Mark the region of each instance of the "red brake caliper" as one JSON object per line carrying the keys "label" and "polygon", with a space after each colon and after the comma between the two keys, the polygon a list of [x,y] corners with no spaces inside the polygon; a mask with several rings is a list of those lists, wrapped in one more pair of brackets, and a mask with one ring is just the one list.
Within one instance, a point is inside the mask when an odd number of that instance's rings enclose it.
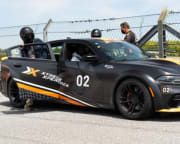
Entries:
{"label": "red brake caliper", "polygon": [[129,92],[128,91],[127,96],[128,106],[130,107],[131,106],[130,99],[131,93]]}

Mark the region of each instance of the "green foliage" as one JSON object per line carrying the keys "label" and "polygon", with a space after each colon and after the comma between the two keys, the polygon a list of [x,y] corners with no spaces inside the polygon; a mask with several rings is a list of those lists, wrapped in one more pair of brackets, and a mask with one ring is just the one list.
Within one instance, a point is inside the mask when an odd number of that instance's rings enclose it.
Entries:
{"label": "green foliage", "polygon": [[54,55],[55,54],[60,54],[62,50],[62,49],[59,48],[59,47],[54,47],[52,50]]}
{"label": "green foliage", "polygon": [[1,53],[0,51],[0,60],[1,62],[1,58],[8,56],[5,54],[7,53]]}
{"label": "green foliage", "polygon": [[[180,56],[180,41],[166,41],[167,45],[167,49],[166,47],[167,52],[167,56]],[[141,48],[145,50],[151,51],[157,55],[158,55],[158,42],[156,41],[149,41]]]}

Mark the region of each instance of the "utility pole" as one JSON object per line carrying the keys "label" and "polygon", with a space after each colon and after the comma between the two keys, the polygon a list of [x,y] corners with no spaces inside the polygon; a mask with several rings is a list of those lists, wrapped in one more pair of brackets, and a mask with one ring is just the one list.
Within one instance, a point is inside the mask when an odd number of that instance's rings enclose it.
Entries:
{"label": "utility pole", "polygon": [[49,19],[48,23],[46,24],[43,30],[43,38],[44,42],[47,42],[48,40],[48,27],[49,29],[51,22],[52,24],[52,19]]}
{"label": "utility pole", "polygon": [[165,58],[166,56],[166,32],[164,28],[164,24],[165,20],[170,12],[166,6],[161,13],[158,20],[158,34],[159,48],[159,57],[161,58]]}

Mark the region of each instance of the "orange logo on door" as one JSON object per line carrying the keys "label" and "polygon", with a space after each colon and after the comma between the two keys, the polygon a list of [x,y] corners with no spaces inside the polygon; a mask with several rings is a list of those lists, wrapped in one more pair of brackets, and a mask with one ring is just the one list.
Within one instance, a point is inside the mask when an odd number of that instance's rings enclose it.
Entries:
{"label": "orange logo on door", "polygon": [[27,66],[27,68],[26,66],[27,70],[21,73],[23,73],[29,75],[33,75],[34,77],[38,76],[35,74],[41,70],[36,70],[33,68]]}

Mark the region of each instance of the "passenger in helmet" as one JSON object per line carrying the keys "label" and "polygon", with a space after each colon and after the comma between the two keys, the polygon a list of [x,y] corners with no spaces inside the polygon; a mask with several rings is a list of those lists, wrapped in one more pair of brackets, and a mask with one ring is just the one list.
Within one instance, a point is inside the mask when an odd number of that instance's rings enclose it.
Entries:
{"label": "passenger in helmet", "polygon": [[100,38],[102,35],[101,31],[98,29],[93,29],[91,33],[91,37],[94,38]]}
{"label": "passenger in helmet", "polygon": [[31,46],[24,46],[24,44],[37,43],[43,43],[43,41],[41,39],[37,38],[36,39],[33,31],[30,27],[23,27],[20,31],[20,36],[24,43],[22,47],[22,56],[24,57],[37,58],[41,58],[48,59],[49,55],[48,49],[47,47],[43,45]]}

